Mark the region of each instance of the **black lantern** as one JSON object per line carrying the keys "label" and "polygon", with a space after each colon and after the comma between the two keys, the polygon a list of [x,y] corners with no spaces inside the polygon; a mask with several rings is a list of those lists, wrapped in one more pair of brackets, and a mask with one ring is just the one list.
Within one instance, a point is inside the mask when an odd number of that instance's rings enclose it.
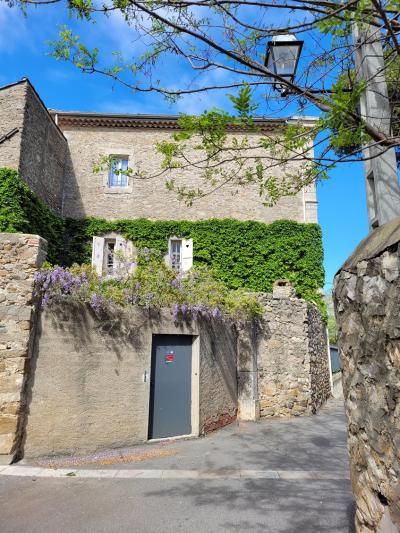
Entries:
{"label": "black lantern", "polygon": [[[294,35],[286,34],[274,36],[268,45],[265,62],[265,66],[273,73],[289,81],[293,81],[295,76],[302,48],[304,41],[298,41]],[[285,86],[278,82],[273,85],[274,89],[281,91],[282,96],[286,96],[289,92]]]}

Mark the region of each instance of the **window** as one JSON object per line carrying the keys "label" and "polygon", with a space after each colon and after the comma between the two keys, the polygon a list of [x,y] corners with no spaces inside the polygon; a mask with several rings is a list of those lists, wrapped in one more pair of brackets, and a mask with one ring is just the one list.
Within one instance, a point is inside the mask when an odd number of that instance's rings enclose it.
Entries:
{"label": "window", "polygon": [[170,250],[170,256],[171,266],[174,270],[179,271],[183,270],[182,269],[182,241],[180,240],[175,239],[171,239]]}
{"label": "window", "polygon": [[114,256],[115,249],[115,240],[107,240],[105,241],[106,247],[106,254],[105,269],[107,274],[112,275],[114,274],[115,270],[115,254]]}
{"label": "window", "polygon": [[110,167],[108,185],[111,189],[111,187],[128,187],[128,175],[123,172],[128,170],[128,157],[122,156],[116,158],[112,160],[111,169]]}
{"label": "window", "polygon": [[179,272],[185,272],[191,268],[193,264],[193,243],[192,239],[185,239],[173,236],[169,240],[169,250],[167,258],[167,264],[173,269]]}
{"label": "window", "polygon": [[92,250],[92,265],[99,276],[110,276],[121,275],[133,271],[135,264],[133,261],[134,253],[133,243],[124,239],[120,234],[112,232],[104,236],[94,236]]}

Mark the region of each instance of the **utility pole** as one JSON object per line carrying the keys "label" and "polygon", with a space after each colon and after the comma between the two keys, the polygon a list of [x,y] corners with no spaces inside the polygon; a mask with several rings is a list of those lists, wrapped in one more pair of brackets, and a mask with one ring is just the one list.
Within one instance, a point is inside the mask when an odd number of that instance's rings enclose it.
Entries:
{"label": "utility pole", "polygon": [[[367,86],[361,98],[361,116],[382,133],[390,135],[391,131],[391,111],[386,80],[383,50],[380,40],[380,30],[371,26],[361,30],[354,24],[353,33],[353,39],[356,46],[355,59],[358,79],[367,81]],[[368,210],[368,215],[370,231],[400,215],[400,191],[395,150],[391,148],[387,150],[379,146],[363,147],[363,154],[365,158],[372,158],[364,161]]]}

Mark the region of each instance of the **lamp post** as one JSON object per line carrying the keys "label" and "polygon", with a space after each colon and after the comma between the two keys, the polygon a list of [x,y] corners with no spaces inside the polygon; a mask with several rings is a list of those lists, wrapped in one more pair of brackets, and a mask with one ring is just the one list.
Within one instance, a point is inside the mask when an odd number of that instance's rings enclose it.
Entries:
{"label": "lamp post", "polygon": [[[295,77],[300,56],[303,45],[303,41],[297,40],[295,36],[290,34],[276,35],[272,39],[268,44],[265,62],[265,66],[273,73],[289,81],[293,81]],[[280,91],[283,98],[290,93],[289,88],[278,82],[273,84],[273,88]]]}
{"label": "lamp post", "polygon": [[[356,70],[358,79],[367,81],[367,86],[360,99],[361,116],[378,130],[387,135],[391,134],[391,110],[385,73],[385,64],[382,46],[377,34],[377,30],[367,25],[362,31],[354,24],[353,31],[353,40],[356,45],[355,56]],[[369,225],[370,231],[400,215],[400,190],[397,169],[396,153],[394,148],[386,149],[378,145],[363,147],[365,177]]]}
{"label": "lamp post", "polygon": [[[283,34],[275,36],[268,42],[265,60],[265,65],[271,73],[289,81],[293,82],[295,78],[304,41],[298,39],[292,34]],[[272,85],[274,89],[280,92],[282,97],[288,97],[292,92],[288,87],[283,84],[275,81]],[[331,89],[311,89],[307,88],[307,93],[316,94],[332,93]]]}
{"label": "lamp post", "polygon": [[[354,42],[357,46],[355,53],[356,68],[359,79],[367,80],[367,86],[360,99],[361,115],[376,128],[386,134],[390,134],[391,112],[386,80],[384,72],[385,68],[382,46],[376,35],[376,31],[369,27],[361,32],[354,25],[353,34]],[[400,215],[400,191],[395,150],[394,148],[386,149],[378,145],[370,147],[366,146],[362,148],[364,158],[369,226],[370,231]],[[295,78],[303,43],[293,35],[284,34],[273,37],[267,46],[265,65],[271,73],[293,82]],[[286,97],[292,92],[283,84],[276,81],[273,85],[275,90],[280,91],[282,97]],[[331,93],[331,90],[306,89],[308,93],[316,94]]]}

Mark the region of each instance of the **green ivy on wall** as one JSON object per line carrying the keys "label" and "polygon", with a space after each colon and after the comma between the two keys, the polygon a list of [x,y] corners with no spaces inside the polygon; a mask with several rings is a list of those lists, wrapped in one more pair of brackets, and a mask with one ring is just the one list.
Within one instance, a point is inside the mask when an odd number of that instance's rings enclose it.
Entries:
{"label": "green ivy on wall", "polygon": [[83,263],[91,261],[91,240],[93,236],[115,231],[121,233],[139,248],[147,247],[167,253],[169,236],[193,238],[193,256],[195,265],[205,264],[212,268],[217,278],[225,282],[229,288],[244,287],[251,290],[270,293],[274,280],[287,277],[294,285],[298,296],[322,304],[322,299],[318,289],[324,285],[322,237],[320,227],[316,224],[301,224],[293,221],[283,220],[268,224],[252,221],[240,221],[232,219],[213,219],[202,221],[151,221],[144,219],[109,221],[92,218],[78,220],[66,219],[66,256],[69,262]]}
{"label": "green ivy on wall", "polygon": [[49,262],[65,265],[91,263],[92,237],[114,231],[122,234],[139,248],[151,248],[167,254],[169,236],[193,238],[195,265],[207,265],[213,269],[216,277],[226,283],[229,288],[244,288],[255,291],[270,292],[275,279],[286,278],[292,282],[299,297],[316,302],[323,311],[325,306],[318,289],[324,285],[323,251],[321,230],[317,224],[304,224],[286,220],[281,220],[268,224],[252,221],[240,221],[233,219],[213,219],[201,221],[151,221],[143,219],[108,221],[92,218],[62,220],[51,212],[49,208],[31,191],[14,170],[0,169],[0,231],[37,233],[49,241]]}
{"label": "green ivy on wall", "polygon": [[48,260],[51,262],[57,262],[60,256],[60,251],[63,247],[64,221],[52,212],[49,207],[32,192],[23,180],[20,179],[17,171],[7,168],[0,168],[0,232],[16,232],[34,234],[39,235],[48,241]]}

